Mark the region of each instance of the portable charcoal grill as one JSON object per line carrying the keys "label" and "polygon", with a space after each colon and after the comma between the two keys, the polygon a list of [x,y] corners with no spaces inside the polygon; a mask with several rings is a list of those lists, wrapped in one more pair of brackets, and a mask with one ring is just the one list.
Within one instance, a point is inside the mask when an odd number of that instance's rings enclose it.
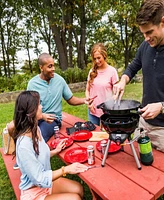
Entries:
{"label": "portable charcoal grill", "polygon": [[137,166],[140,171],[141,167],[141,166],[136,152],[133,144],[134,140],[131,139],[131,135],[134,131],[138,125],[139,120],[139,116],[138,109],[140,107],[140,103],[136,101],[130,100],[121,100],[119,106],[115,105],[114,101],[108,101],[104,103],[97,106],[97,108],[101,108],[103,110],[104,114],[100,117],[101,123],[103,127],[109,135],[109,139],[108,140],[107,145],[102,162],[102,167],[104,167],[108,152],[108,151],[110,147],[111,141],[113,141],[118,145],[120,145],[124,143],[126,139],[128,139],[130,146],[136,162]]}

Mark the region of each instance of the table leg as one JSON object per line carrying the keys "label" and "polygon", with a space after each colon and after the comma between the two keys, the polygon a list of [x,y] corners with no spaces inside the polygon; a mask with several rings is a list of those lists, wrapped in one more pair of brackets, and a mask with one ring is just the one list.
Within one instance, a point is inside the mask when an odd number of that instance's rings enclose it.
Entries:
{"label": "table leg", "polygon": [[93,197],[92,200],[103,200],[99,195],[90,188],[90,190],[92,194]]}

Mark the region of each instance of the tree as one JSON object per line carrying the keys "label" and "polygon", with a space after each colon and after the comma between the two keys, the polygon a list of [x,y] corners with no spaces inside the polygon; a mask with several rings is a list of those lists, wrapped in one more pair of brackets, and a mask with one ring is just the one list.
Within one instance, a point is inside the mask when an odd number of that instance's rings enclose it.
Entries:
{"label": "tree", "polygon": [[42,51],[39,47],[39,42],[43,41],[47,44],[49,53],[56,59],[58,59],[60,68],[63,70],[75,66],[82,69],[85,68],[90,60],[90,50],[94,43],[99,42],[103,42],[107,46],[110,63],[115,66],[124,67],[131,61],[142,38],[135,21],[136,12],[140,6],[141,0],[134,2],[130,0],[126,0],[122,1],[106,0],[101,1],[97,0],[92,1],[80,0],[40,0],[36,1],[30,0],[18,0],[14,2],[10,0],[2,0],[2,4],[0,6],[1,11],[0,15],[1,17],[0,22],[1,52],[3,63],[4,72],[6,76],[16,72],[15,68],[16,62],[16,54],[18,50],[23,49],[27,51],[28,59],[25,64],[27,70],[33,73],[33,66],[30,54],[30,49],[33,49],[37,57]]}
{"label": "tree", "polygon": [[108,48],[108,55],[115,61],[116,65],[120,65],[124,67],[126,67],[133,57],[136,52],[136,50],[142,39],[142,35],[141,35],[135,22],[136,13],[139,8],[141,1],[135,1],[135,2],[130,0],[124,1],[119,1],[110,1],[111,9],[106,12],[106,20],[105,20],[103,25],[100,24],[96,30],[95,34],[98,35],[103,38],[103,42],[105,43]]}

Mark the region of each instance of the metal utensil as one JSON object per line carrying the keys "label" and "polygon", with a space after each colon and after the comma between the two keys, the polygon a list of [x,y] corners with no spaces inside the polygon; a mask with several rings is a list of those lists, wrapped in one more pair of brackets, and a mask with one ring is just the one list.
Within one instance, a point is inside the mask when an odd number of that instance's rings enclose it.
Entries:
{"label": "metal utensil", "polygon": [[97,168],[101,167],[101,165],[92,165],[94,166],[89,166],[88,169]]}
{"label": "metal utensil", "polygon": [[137,141],[140,136],[141,138],[141,135],[137,135],[137,136],[128,142],[125,142],[119,145],[123,146],[127,144],[131,144],[136,141]]}
{"label": "metal utensil", "polygon": [[94,100],[97,96],[97,95],[91,98],[89,99]]}
{"label": "metal utensil", "polygon": [[120,94],[117,99],[114,100],[113,108],[115,106],[116,104],[119,110],[121,102]]}

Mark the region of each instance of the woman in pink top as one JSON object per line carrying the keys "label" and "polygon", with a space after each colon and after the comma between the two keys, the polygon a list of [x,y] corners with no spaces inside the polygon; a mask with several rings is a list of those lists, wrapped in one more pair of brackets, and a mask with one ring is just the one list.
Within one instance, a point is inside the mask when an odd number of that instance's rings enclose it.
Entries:
{"label": "woman in pink top", "polygon": [[112,98],[113,94],[112,92],[113,90],[113,85],[119,80],[117,72],[115,68],[107,64],[107,51],[105,47],[102,43],[98,43],[93,46],[91,53],[93,65],[88,75],[88,79],[86,87],[86,98],[89,98],[96,97],[93,102],[89,107],[88,114],[88,120],[97,125],[100,125],[100,117],[103,113],[101,109],[97,109],[97,105],[101,104],[102,103],[111,98]]}

